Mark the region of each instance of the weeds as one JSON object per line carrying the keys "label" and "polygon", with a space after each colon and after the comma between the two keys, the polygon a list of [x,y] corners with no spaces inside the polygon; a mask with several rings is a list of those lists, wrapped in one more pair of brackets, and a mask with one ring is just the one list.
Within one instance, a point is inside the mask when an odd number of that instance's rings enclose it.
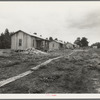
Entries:
{"label": "weeds", "polygon": [[12,67],[12,66],[20,64],[20,62],[19,61],[15,61],[17,62],[10,63],[4,66],[5,67]]}
{"label": "weeds", "polygon": [[[94,65],[94,61],[91,60],[93,51],[88,52],[84,51],[86,52],[78,52],[72,55],[68,58],[64,57],[58,60],[53,61],[50,63],[41,67],[33,73],[32,74],[14,82],[4,88],[6,89],[0,92],[7,92],[9,91],[15,93],[89,93],[94,92],[93,87],[93,83],[90,79],[94,77],[96,72],[99,71],[99,67],[98,69],[95,63]],[[34,58],[32,55],[27,56],[23,55],[22,55],[25,59],[22,60],[24,64],[26,60],[26,62],[29,64],[25,68],[29,66],[33,66],[36,64],[35,62],[41,63],[40,62],[51,58],[55,56],[48,55],[50,56],[40,56],[40,58],[35,56]],[[57,54],[54,54],[57,56],[59,53],[57,50]],[[22,58],[20,57],[19,56],[18,61]],[[95,56],[92,56],[97,58],[96,53]],[[21,68],[23,67],[20,64]],[[7,87],[9,87],[8,89],[7,91]],[[22,56],[21,55],[17,55],[20,56]],[[14,60],[16,58],[15,56]],[[99,62],[98,65],[100,64]],[[24,69],[24,67],[22,68]],[[94,71],[95,73],[93,73]],[[5,75],[4,73],[3,75]],[[53,52],[52,53],[53,55]]]}

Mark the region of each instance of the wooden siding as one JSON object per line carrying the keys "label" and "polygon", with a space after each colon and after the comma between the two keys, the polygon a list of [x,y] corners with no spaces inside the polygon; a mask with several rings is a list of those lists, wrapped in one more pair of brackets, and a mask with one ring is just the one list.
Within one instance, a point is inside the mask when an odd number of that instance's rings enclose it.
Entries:
{"label": "wooden siding", "polygon": [[11,49],[16,49],[16,45],[15,40],[16,42],[15,37],[15,36],[14,34],[11,38]]}
{"label": "wooden siding", "polygon": [[73,48],[73,44],[69,43],[66,43],[65,45],[67,49],[73,49],[74,47]]}
{"label": "wooden siding", "polygon": [[[32,47],[36,48],[36,41],[35,37],[33,37],[27,34],[22,33],[24,32],[20,32],[15,34],[11,37],[11,49],[16,50],[26,50],[24,49]],[[22,39],[22,45],[20,47],[19,44],[19,39]],[[33,43],[33,39],[34,41],[34,46]]]}
{"label": "wooden siding", "polygon": [[[43,40],[33,36],[26,34],[25,33],[21,31],[22,32],[15,33],[17,34],[12,35],[11,40],[11,49],[16,50],[24,50],[28,48],[35,47],[33,48],[37,48],[37,47],[39,48],[41,48],[43,46],[45,47],[42,49],[46,49],[44,48],[48,49],[49,45],[50,44],[45,40]],[[20,47],[19,44],[19,39],[23,40],[22,41],[22,45]],[[38,47],[38,44],[39,44],[38,42],[39,40],[41,45],[39,45],[39,47]],[[46,43],[46,41],[47,42],[47,46]]]}
{"label": "wooden siding", "polygon": [[53,41],[49,43],[49,49],[50,51],[53,50],[59,49],[60,44],[54,41]]}
{"label": "wooden siding", "polygon": [[31,37],[31,47],[37,48],[36,47],[36,38],[35,37]]}

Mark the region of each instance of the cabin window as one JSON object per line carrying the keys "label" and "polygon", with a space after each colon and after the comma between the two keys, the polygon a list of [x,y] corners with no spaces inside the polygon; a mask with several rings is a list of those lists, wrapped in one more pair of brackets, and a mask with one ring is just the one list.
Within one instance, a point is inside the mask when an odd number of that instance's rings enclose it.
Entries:
{"label": "cabin window", "polygon": [[22,46],[22,39],[19,39],[19,46]]}
{"label": "cabin window", "polygon": [[46,41],[42,41],[41,46],[44,47],[45,46],[44,42]]}
{"label": "cabin window", "polygon": [[42,41],[42,46],[44,46],[45,42],[46,41]]}
{"label": "cabin window", "polygon": [[54,48],[54,43],[53,46]]}
{"label": "cabin window", "polygon": [[46,41],[45,43],[46,47],[48,43]]}
{"label": "cabin window", "polygon": [[41,46],[43,46],[43,40],[41,43]]}

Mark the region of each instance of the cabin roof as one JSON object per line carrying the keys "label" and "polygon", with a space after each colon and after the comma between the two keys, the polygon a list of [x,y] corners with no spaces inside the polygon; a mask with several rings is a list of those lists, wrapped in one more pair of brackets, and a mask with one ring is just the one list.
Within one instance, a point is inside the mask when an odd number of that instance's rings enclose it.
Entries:
{"label": "cabin roof", "polygon": [[50,41],[48,40],[47,39],[36,34],[36,36],[33,32],[33,34],[31,33],[27,33],[21,30],[16,31],[14,34],[11,35],[13,35],[19,32],[22,32],[26,34],[40,39]]}
{"label": "cabin roof", "polygon": [[[55,42],[60,44],[64,44],[64,42],[59,40],[52,40]],[[51,42],[52,42],[52,41],[51,40]]]}
{"label": "cabin roof", "polygon": [[66,44],[75,45],[69,42],[68,42],[64,44],[68,45]]}

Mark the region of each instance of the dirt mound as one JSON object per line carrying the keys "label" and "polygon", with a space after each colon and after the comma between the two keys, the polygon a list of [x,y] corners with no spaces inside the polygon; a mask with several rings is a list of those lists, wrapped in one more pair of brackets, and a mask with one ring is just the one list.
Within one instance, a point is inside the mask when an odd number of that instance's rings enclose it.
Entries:
{"label": "dirt mound", "polygon": [[0,49],[0,56],[8,56],[6,57],[10,56],[11,50],[9,49]]}
{"label": "dirt mound", "polygon": [[29,54],[38,54],[41,55],[39,54],[47,55],[47,53],[36,49],[34,48],[28,48],[22,53]]}

